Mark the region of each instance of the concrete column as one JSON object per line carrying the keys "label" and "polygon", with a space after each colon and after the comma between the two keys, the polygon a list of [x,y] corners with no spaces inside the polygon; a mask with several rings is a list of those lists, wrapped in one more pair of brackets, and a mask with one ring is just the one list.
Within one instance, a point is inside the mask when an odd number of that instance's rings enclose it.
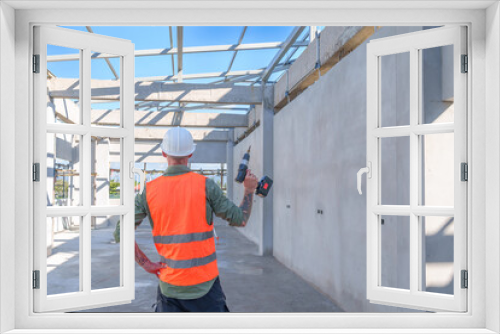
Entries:
{"label": "concrete column", "polygon": [[[273,135],[274,107],[274,90],[273,86],[265,86],[263,89],[263,98],[261,123],[263,136],[262,148],[263,174],[273,178],[273,161],[274,155],[273,151],[274,139]],[[262,228],[263,228],[262,235],[261,254],[266,255],[273,255],[273,191],[272,189],[267,197],[263,199],[263,208],[262,217],[263,221]]]}
{"label": "concrete column", "polygon": [[233,163],[233,157],[234,147],[233,149],[234,144],[233,139],[234,141],[234,131],[230,130],[228,134],[227,150],[226,152],[227,156],[226,160],[227,164],[227,198],[232,201],[233,201],[233,189],[234,177],[233,168],[234,170]]}

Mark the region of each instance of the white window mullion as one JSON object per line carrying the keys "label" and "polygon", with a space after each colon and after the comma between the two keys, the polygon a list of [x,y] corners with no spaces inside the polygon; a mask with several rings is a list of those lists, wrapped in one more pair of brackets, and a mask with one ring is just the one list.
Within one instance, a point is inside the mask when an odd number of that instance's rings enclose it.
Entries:
{"label": "white window mullion", "polygon": [[[82,149],[83,153],[82,162],[81,184],[83,203],[83,207],[90,208],[91,204],[91,140],[90,126],[91,110],[91,50],[87,47],[83,49],[82,64],[82,68],[80,102],[82,113],[82,124],[86,131],[83,137]],[[81,241],[82,247],[80,264],[83,275],[83,292],[90,294],[91,288],[91,215],[89,211],[83,218],[82,235]]]}
{"label": "white window mullion", "polygon": [[[121,101],[120,105],[122,109],[122,119],[123,129],[127,135],[122,139],[121,148],[123,153],[121,159],[122,172],[121,177],[123,181],[123,189],[133,189],[135,177],[131,174],[135,157],[134,147],[135,143],[135,139],[134,130],[135,126],[134,113],[134,80],[135,76],[134,69],[134,64],[135,58],[133,52],[122,57],[121,76],[123,92],[120,97]],[[123,218],[128,217],[124,221],[131,223],[122,227],[121,231],[124,242],[121,244],[122,266],[121,281],[130,299],[134,299],[135,295],[134,278],[134,251],[133,247],[124,248],[124,245],[133,245],[135,240],[134,211],[134,191],[127,191],[126,193],[122,190],[121,192],[123,196],[122,203],[129,213]]]}
{"label": "white window mullion", "polygon": [[[412,131],[410,134],[410,207],[414,207],[418,205],[418,198],[419,180],[418,175],[419,171],[418,164],[418,135],[414,134],[414,129],[418,126],[419,86],[419,63],[418,50],[414,48],[410,50],[410,127]],[[410,264],[410,291],[413,293],[418,291],[419,277],[420,273],[419,264],[419,230],[418,217],[412,212],[410,215]]]}
{"label": "white window mullion", "polygon": [[[373,298],[373,294],[380,280],[380,242],[379,217],[370,208],[379,206],[378,200],[379,182],[379,158],[378,143],[379,139],[374,136],[373,132],[378,126],[378,111],[380,107],[380,103],[374,104],[367,103],[367,158],[366,167],[371,163],[372,178],[367,178],[367,185],[366,189],[374,189],[375,191],[366,191],[367,203],[367,280],[367,293],[368,299]],[[373,53],[368,52],[367,57],[367,86],[380,87],[380,80],[379,69],[380,60],[378,56]],[[367,91],[367,95],[368,101],[379,101],[378,96],[381,92],[377,89],[372,89]],[[371,45],[367,45],[368,51],[370,51]]]}
{"label": "white window mullion", "polygon": [[[465,27],[461,27],[454,44],[456,49],[454,53],[455,99],[455,137],[454,158],[455,180],[454,184],[455,190],[455,211],[454,250],[454,277],[461,277],[461,270],[468,270],[467,257],[467,204],[467,192],[468,182],[461,181],[461,163],[468,163],[467,148],[467,114],[466,110],[467,102],[467,75],[461,72],[461,59],[461,55],[467,54],[466,34],[467,32]],[[461,303],[460,307],[463,311],[467,309],[466,303],[468,290],[462,288],[460,279],[455,279],[454,286],[455,295]],[[474,273],[470,272],[468,274],[470,281]],[[469,167],[469,182],[472,174]],[[469,73],[471,70],[470,66],[473,63],[469,61]],[[458,225],[457,222],[464,222]]]}

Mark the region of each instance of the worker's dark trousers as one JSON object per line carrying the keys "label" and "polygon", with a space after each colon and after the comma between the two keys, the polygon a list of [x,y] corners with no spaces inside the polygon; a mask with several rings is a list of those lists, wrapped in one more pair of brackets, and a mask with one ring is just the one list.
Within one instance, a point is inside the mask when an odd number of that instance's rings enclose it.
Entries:
{"label": "worker's dark trousers", "polygon": [[212,287],[207,294],[200,298],[188,300],[177,299],[164,296],[161,291],[159,285],[157,292],[157,300],[155,310],[155,312],[230,312],[226,304],[226,298],[221,286],[218,276]]}

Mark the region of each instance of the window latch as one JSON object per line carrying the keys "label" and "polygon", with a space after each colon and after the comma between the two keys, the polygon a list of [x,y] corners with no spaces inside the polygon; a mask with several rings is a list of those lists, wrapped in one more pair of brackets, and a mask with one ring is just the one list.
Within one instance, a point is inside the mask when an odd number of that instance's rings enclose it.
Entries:
{"label": "window latch", "polygon": [[361,179],[363,174],[367,173],[367,177],[369,180],[372,176],[371,167],[371,162],[367,162],[367,167],[361,168],[357,173],[357,188],[360,195],[362,194],[361,185],[362,181]]}

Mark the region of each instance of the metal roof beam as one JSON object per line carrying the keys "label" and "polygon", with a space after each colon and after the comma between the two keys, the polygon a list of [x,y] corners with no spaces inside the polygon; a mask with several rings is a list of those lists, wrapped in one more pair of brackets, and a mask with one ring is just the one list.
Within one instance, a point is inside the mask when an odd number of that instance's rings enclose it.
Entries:
{"label": "metal roof beam", "polygon": [[[265,68],[260,69],[252,70],[246,70],[226,72],[213,72],[209,73],[187,74],[183,74],[183,80],[188,80],[204,78],[218,78],[233,77],[253,75],[261,76],[265,72]],[[148,82],[165,81],[176,81],[178,77],[175,75],[170,76],[162,76],[144,77],[136,78],[136,81]],[[278,71],[286,69],[290,65],[279,64],[274,71]]]}
{"label": "metal roof beam", "polygon": [[[182,51],[183,54],[192,53],[214,52],[237,51],[271,49],[281,49],[285,42],[269,42],[267,43],[260,43],[223,45],[203,46],[184,47]],[[150,56],[173,55],[178,54],[178,48],[172,48],[164,49],[136,50],[135,53],[135,57]],[[47,62],[70,61],[79,59],[79,54],[69,54],[67,55],[53,55],[47,57]],[[94,58],[118,58],[119,56],[111,54],[101,53]],[[308,42],[297,42],[292,45],[295,46],[307,46]]]}
{"label": "metal roof beam", "polygon": [[280,60],[284,57],[289,49],[293,46],[297,39],[305,28],[306,27],[300,26],[302,27],[295,27],[290,34],[282,46],[268,66],[262,75],[262,82],[267,82],[269,78],[273,72],[275,67],[279,64]]}
{"label": "metal roof beam", "polygon": [[[235,59],[237,55],[238,51],[234,51],[230,62],[228,67],[226,71],[227,72],[229,72],[231,69],[233,65]],[[243,39],[246,31],[248,27],[246,25],[243,29],[238,41],[237,46],[241,45]],[[227,75],[226,78],[227,80]]]}
{"label": "metal roof beam", "polygon": [[[108,58],[104,58],[104,59],[108,66],[115,78],[115,80],[118,80],[119,78],[119,76],[115,70],[113,66],[109,60]],[[86,26],[87,31],[90,33],[94,33],[91,27],[90,26]],[[98,53],[94,53],[97,54],[98,56]]]}

